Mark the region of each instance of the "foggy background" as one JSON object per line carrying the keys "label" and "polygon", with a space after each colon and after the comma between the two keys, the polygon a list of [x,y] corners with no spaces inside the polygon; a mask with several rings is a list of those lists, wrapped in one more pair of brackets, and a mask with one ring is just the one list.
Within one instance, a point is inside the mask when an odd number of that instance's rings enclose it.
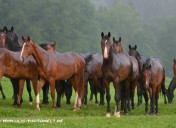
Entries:
{"label": "foggy background", "polygon": [[0,0],[0,26],[1,30],[5,25],[10,29],[12,25],[21,42],[21,35],[28,36],[37,43],[47,43],[55,40],[57,44],[57,51],[61,52],[72,51],[87,53],[85,52],[97,52],[101,53],[100,48],[101,33],[102,31],[106,34],[111,31],[111,41],[113,36],[117,39],[120,35],[122,38],[122,44],[125,52],[128,52],[128,47],[130,43],[133,47],[136,43],[138,51],[142,55],[159,57],[164,64],[167,76],[172,77],[173,75],[173,60],[176,54],[175,46],[176,36],[176,0],[32,0],[28,1],[20,0]]}

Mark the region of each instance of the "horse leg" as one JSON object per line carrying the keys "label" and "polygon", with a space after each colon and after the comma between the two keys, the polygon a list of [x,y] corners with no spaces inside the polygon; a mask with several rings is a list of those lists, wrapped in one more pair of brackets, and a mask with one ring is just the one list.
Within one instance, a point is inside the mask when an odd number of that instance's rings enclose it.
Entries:
{"label": "horse leg", "polygon": [[148,112],[148,93],[146,89],[144,92],[145,105],[145,114],[149,113]]}
{"label": "horse leg", "polygon": [[3,99],[7,98],[6,97],[3,91],[3,89],[1,83],[0,84],[0,88]]}
{"label": "horse leg", "polygon": [[159,115],[158,106],[158,101],[160,89],[160,87],[158,87],[156,91],[155,100],[156,111],[155,112],[156,115]]}
{"label": "horse leg", "polygon": [[93,99],[94,89],[93,85],[93,81],[91,80],[89,80],[90,90],[90,97],[89,101],[92,101]]}
{"label": "horse leg", "polygon": [[43,100],[42,104],[48,104],[49,103],[48,98],[49,88],[49,84],[50,83],[46,82],[42,89],[43,91]]}
{"label": "horse leg", "polygon": [[24,84],[25,80],[24,79],[20,79],[19,82],[19,87],[18,98],[17,105],[20,106],[21,104],[21,99],[23,92]]}
{"label": "horse leg", "polygon": [[105,80],[103,82],[105,86],[106,92],[106,96],[107,106],[107,110],[106,117],[110,117],[111,116],[110,113],[111,112],[110,103],[111,98],[109,84],[111,83],[109,81]]}
{"label": "horse leg", "polygon": [[51,80],[49,80],[50,87],[51,91],[52,103],[53,103],[52,106],[54,108],[56,108],[55,95],[55,80],[53,79]]}
{"label": "horse leg", "polygon": [[65,96],[66,94],[66,104],[70,104],[71,102],[70,101],[72,94],[72,87],[70,81],[67,80],[66,83]]}
{"label": "horse leg", "polygon": [[[32,85],[34,90],[35,96],[37,95],[37,91],[38,87],[37,86],[38,78],[36,79],[37,78],[30,80],[32,81]],[[31,105],[32,105],[32,102],[28,103]]]}
{"label": "horse leg", "polygon": [[135,89],[137,84],[137,80],[134,80],[132,83],[131,98],[133,99],[131,99],[132,103],[131,102],[132,108],[133,110],[134,108],[134,99]]}
{"label": "horse leg", "polygon": [[141,78],[137,87],[137,91],[138,99],[138,107],[141,103],[142,105],[142,89],[143,83]]}
{"label": "horse leg", "polygon": [[58,108],[61,107],[61,93],[63,90],[63,85],[61,85],[59,80],[58,80],[54,83],[56,83],[55,88],[56,88],[57,96],[57,106]]}
{"label": "horse leg", "polygon": [[115,107],[114,116],[118,118],[119,116],[120,118],[120,113],[119,104],[121,97],[120,84],[119,85],[120,81],[119,83],[119,78],[115,78],[117,79],[113,82],[115,90],[115,100],[116,104]]}
{"label": "horse leg", "polygon": [[40,111],[40,101],[39,94],[41,89],[44,85],[45,83],[45,79],[44,79],[40,77],[39,82],[37,86],[36,100],[36,109]]}
{"label": "horse leg", "polygon": [[100,92],[100,105],[104,105],[104,99],[105,89],[103,83],[103,79],[101,78],[99,79],[100,85],[100,90],[99,88]]}
{"label": "horse leg", "polygon": [[31,89],[30,80],[28,79],[26,79],[26,83],[27,89],[29,95],[29,99],[30,105],[32,103],[33,99],[32,100]]}
{"label": "horse leg", "polygon": [[154,115],[155,103],[155,93],[156,92],[152,91],[151,102],[151,113],[150,111],[151,115]]}
{"label": "horse leg", "polygon": [[127,100],[129,100],[130,95],[129,97],[130,92],[129,94],[130,84],[130,77],[126,79],[125,82],[125,94],[124,107],[124,114],[127,115],[128,115],[127,106],[127,102],[126,104]]}
{"label": "horse leg", "polygon": [[10,78],[11,84],[12,82],[13,90],[13,95],[14,101],[13,105],[17,105],[18,96],[19,84],[19,80],[18,79]]}

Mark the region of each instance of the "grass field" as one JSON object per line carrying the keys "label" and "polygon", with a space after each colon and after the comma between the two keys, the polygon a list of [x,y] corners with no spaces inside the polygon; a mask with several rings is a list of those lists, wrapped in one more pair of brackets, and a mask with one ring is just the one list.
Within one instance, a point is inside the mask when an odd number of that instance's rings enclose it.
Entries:
{"label": "grass field", "polygon": [[[29,105],[28,100],[28,94],[26,88],[24,88],[23,98],[24,102],[20,108],[12,106],[13,101],[12,98],[12,88],[11,84],[7,78],[3,78],[2,83],[4,91],[6,95],[6,99],[4,100],[0,99],[0,127],[39,127],[37,128],[44,127],[65,127],[69,128],[71,127],[80,128],[78,127],[84,128],[88,127],[95,128],[104,127],[111,128],[115,127],[130,128],[153,128],[176,127],[176,103],[169,104],[165,105],[164,100],[162,95],[160,95],[159,104],[159,109],[160,115],[158,116],[144,115],[144,108],[145,104],[144,103],[138,107],[136,105],[134,110],[130,111],[128,116],[123,115],[123,112],[121,112],[121,118],[114,118],[112,110],[112,115],[109,119],[105,117],[106,109],[106,104],[103,106],[98,106],[94,103],[88,103],[88,105],[83,107],[79,111],[75,112],[72,111],[74,96],[71,97],[72,105],[65,105],[65,96],[62,100],[62,107],[58,109],[52,110],[51,99],[49,96],[50,104],[48,105],[42,105],[41,111],[37,111],[35,108],[35,98],[33,92],[33,97],[34,101],[32,106]],[[111,107],[114,111],[114,90],[112,85],[111,87]],[[170,83],[170,79],[166,79],[166,87]],[[42,91],[40,94],[40,98],[42,101]],[[135,98],[135,104],[137,101]]]}

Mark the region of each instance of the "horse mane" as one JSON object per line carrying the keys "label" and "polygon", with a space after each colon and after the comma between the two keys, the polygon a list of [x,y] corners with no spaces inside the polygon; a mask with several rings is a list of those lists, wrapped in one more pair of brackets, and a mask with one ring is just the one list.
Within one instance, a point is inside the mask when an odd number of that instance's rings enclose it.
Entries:
{"label": "horse mane", "polygon": [[41,44],[39,44],[39,46],[46,50],[47,50],[47,45],[49,44],[43,43]]}
{"label": "horse mane", "polygon": [[89,55],[84,58],[84,59],[86,63],[87,66],[91,60],[92,62],[93,58],[92,54]]}

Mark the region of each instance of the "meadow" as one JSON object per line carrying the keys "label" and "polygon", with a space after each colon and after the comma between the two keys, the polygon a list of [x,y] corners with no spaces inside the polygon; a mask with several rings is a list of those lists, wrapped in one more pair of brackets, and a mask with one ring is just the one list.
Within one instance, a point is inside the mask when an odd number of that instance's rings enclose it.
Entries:
{"label": "meadow", "polygon": [[[114,105],[115,105],[114,100],[114,90],[111,84],[111,103],[112,113],[110,118],[105,118],[106,110],[106,101],[104,106],[97,106],[93,101],[92,103],[88,102],[87,106],[83,106],[79,111],[74,112],[72,110],[74,98],[74,91],[71,101],[71,105],[66,105],[65,97],[62,98],[62,107],[52,110],[50,93],[49,96],[49,105],[42,105],[41,110],[37,111],[35,108],[35,100],[34,93],[32,93],[34,101],[32,106],[29,105],[28,95],[26,87],[24,88],[23,97],[23,102],[20,108],[16,106],[12,106],[13,101],[12,96],[13,92],[11,83],[8,78],[3,77],[2,82],[3,88],[7,99],[3,100],[0,94],[0,127],[9,127],[7,128],[16,127],[38,127],[36,128],[45,127],[65,127],[69,128],[71,127],[80,128],[84,127],[84,128],[88,127],[95,128],[103,127],[107,128],[111,127],[112,128],[116,127],[121,128],[158,128],[156,127],[163,128],[172,128],[176,127],[176,103],[169,104],[165,105],[164,100],[162,94],[160,95],[159,102],[159,109],[160,115],[158,116],[145,115],[144,112],[144,106],[145,108],[144,99],[142,105],[136,107],[137,100],[135,94],[135,109],[129,112],[128,116],[125,116],[121,111],[121,117],[116,119],[113,115]],[[166,81],[166,87],[168,87],[171,79],[167,78]],[[42,93],[41,91],[40,96],[42,102]]]}

